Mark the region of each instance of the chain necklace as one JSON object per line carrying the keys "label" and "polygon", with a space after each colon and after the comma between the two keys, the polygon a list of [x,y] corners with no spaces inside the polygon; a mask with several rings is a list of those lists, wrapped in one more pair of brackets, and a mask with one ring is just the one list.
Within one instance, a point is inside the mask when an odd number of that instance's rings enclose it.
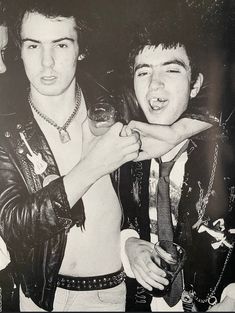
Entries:
{"label": "chain necklace", "polygon": [[73,111],[66,121],[63,126],[60,126],[54,121],[45,114],[38,110],[38,108],[36,108],[32,101],[30,93],[29,93],[28,97],[28,101],[34,111],[44,120],[52,126],[56,128],[57,129],[59,133],[60,139],[63,144],[66,143],[71,140],[70,136],[67,130],[68,126],[69,126],[76,115],[80,107],[81,101],[81,90],[79,86],[76,92],[76,100],[75,107]]}

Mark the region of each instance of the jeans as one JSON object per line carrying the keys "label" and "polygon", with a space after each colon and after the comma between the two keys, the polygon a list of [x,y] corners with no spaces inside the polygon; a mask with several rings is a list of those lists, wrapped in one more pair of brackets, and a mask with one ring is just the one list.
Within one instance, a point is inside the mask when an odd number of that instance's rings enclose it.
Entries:
{"label": "jeans", "polygon": [[[107,289],[86,291],[73,291],[64,289],[57,287],[55,297],[54,303],[54,307],[53,311],[102,311],[114,311],[125,312],[126,290],[125,282],[122,282],[121,284],[115,287]],[[46,312],[37,306],[31,299],[26,297],[20,289],[20,312],[28,311],[41,312]]]}

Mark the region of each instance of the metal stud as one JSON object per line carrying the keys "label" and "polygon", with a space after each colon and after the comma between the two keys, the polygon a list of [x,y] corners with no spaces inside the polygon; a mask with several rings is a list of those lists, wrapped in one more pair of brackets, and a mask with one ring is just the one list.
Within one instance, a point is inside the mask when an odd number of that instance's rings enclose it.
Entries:
{"label": "metal stud", "polygon": [[5,137],[9,138],[11,135],[9,131],[6,131],[5,133]]}
{"label": "metal stud", "polygon": [[24,150],[21,146],[18,150],[19,155],[20,154],[23,154]]}

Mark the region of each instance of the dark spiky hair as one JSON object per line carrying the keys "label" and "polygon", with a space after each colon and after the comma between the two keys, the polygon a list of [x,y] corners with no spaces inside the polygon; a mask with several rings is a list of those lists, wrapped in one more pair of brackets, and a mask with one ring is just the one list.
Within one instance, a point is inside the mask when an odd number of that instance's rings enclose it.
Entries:
{"label": "dark spiky hair", "polygon": [[199,60],[202,58],[202,54],[204,50],[202,41],[199,33],[197,29],[189,26],[185,22],[181,16],[166,15],[164,16],[158,16],[153,20],[133,26],[134,29],[130,31],[131,37],[129,41],[129,48],[128,63],[131,75],[132,74],[133,76],[134,70],[135,57],[147,46],[154,46],[156,47],[160,45],[165,49],[177,48],[177,46],[182,46],[184,47],[189,58],[192,74],[192,82],[196,82],[195,81],[201,69]]}
{"label": "dark spiky hair", "polygon": [[86,19],[87,15],[85,9],[84,2],[77,0],[68,0],[70,1],[62,0],[26,0],[21,4],[19,0],[10,7],[11,15],[11,29],[17,45],[21,47],[21,34],[22,22],[25,14],[30,13],[38,13],[48,18],[66,17],[68,18],[73,17],[76,23],[76,28],[78,36],[78,40],[80,51],[80,53],[85,53],[88,47],[88,43],[92,29],[89,25],[88,19]]}

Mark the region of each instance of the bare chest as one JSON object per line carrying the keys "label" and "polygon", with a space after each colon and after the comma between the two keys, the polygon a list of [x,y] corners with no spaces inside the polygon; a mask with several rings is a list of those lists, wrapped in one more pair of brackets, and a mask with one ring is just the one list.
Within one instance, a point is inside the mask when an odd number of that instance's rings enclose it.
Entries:
{"label": "bare chest", "polygon": [[40,126],[46,138],[54,157],[58,167],[61,175],[65,175],[80,161],[82,150],[82,136],[81,123],[73,123],[68,129],[69,135],[71,140],[66,143],[62,143],[58,130],[50,125],[43,123],[42,122],[41,126],[39,122],[39,126]]}

